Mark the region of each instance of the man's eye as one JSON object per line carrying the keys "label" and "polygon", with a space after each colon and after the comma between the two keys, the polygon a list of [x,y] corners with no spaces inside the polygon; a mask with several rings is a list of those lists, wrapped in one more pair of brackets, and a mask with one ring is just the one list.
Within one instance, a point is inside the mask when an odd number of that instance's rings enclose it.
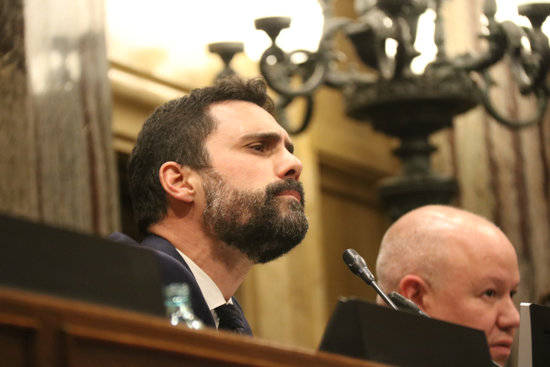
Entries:
{"label": "man's eye", "polygon": [[482,294],[487,297],[492,297],[496,296],[496,291],[492,289],[488,290],[487,290]]}
{"label": "man's eye", "polygon": [[265,150],[265,145],[263,144],[254,144],[249,146],[250,149],[261,152]]}

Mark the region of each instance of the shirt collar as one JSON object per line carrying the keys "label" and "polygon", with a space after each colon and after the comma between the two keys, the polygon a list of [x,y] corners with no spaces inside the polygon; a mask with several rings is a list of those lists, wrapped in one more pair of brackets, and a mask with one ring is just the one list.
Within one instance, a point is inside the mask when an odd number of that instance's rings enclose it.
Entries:
{"label": "shirt collar", "polygon": [[213,310],[217,307],[227,303],[232,303],[232,298],[227,302],[223,296],[222,292],[213,280],[196,264],[187,256],[182,252],[178,249],[176,249],[183,258],[188,265],[195,278],[200,289],[210,310]]}

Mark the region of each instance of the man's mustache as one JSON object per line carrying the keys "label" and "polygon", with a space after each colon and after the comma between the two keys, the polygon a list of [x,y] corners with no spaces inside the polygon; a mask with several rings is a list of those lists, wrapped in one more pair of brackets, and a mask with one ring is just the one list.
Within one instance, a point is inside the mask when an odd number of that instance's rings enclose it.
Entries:
{"label": "man's mustache", "polygon": [[279,194],[285,191],[295,191],[299,193],[300,197],[300,203],[304,206],[304,191],[302,183],[293,179],[287,178],[282,181],[269,184],[266,189],[266,201],[272,200]]}

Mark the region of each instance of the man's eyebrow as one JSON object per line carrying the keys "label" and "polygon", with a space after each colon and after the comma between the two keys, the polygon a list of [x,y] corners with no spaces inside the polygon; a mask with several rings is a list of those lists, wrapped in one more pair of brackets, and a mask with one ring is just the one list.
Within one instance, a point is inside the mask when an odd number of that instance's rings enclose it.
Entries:
{"label": "man's eyebrow", "polygon": [[[507,286],[508,283],[506,279],[502,279],[501,277],[490,275],[485,279],[496,284],[499,286]],[[512,288],[516,288],[519,286],[519,282],[517,283],[512,284]]]}
{"label": "man's eyebrow", "polygon": [[[244,135],[241,139],[245,141],[252,140],[257,140],[268,141],[271,143],[275,143],[281,140],[282,136],[275,132],[258,132],[256,133],[251,133]],[[294,145],[289,139],[285,139],[285,147],[290,153],[294,153]]]}

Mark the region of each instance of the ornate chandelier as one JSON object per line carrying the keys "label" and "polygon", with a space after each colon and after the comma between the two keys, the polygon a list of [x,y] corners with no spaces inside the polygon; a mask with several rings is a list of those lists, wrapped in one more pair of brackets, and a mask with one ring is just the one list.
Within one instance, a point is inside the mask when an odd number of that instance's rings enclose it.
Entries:
{"label": "ornate chandelier", "polygon": [[[529,19],[531,27],[522,27],[510,21],[499,22],[495,19],[496,7],[495,0],[484,0],[484,14],[487,20],[486,31],[482,36],[487,49],[481,54],[465,54],[450,58],[446,52],[443,19],[441,15],[441,0],[354,0],[358,16],[356,20],[333,16],[330,0],[320,1],[325,19],[323,32],[317,51],[298,50],[286,52],[276,44],[280,31],[290,26],[290,17],[272,17],[255,19],[256,28],[265,31],[271,40],[271,46],[264,51],[260,61],[260,69],[269,86],[278,94],[276,108],[279,121],[291,134],[298,134],[305,130],[311,120],[314,102],[313,96],[319,87],[326,86],[341,90],[344,97],[347,114],[359,121],[371,123],[376,130],[400,140],[401,146],[393,152],[402,162],[402,171],[399,175],[386,179],[381,183],[380,196],[392,220],[411,209],[429,203],[449,203],[457,190],[456,178],[437,175],[430,167],[430,156],[436,149],[427,140],[432,133],[451,126],[454,117],[481,104],[496,121],[515,130],[541,121],[546,109],[549,88],[546,81],[550,59],[550,51],[548,39],[540,28],[550,12],[550,3],[532,3],[519,6],[517,11]],[[500,113],[491,99],[490,90],[496,86],[489,73],[490,67],[507,59],[515,82],[521,94],[534,97],[537,106],[532,116],[525,120],[512,119]],[[436,59],[429,63],[422,74],[414,74],[411,68],[412,60],[419,55],[414,46],[417,36],[416,30],[420,15],[430,8],[435,14],[434,42],[437,47]],[[365,71],[352,68],[343,69],[337,63],[339,52],[335,40],[336,34],[342,34],[352,43]],[[233,73],[229,65],[233,55],[244,48],[241,43],[219,43],[210,45],[210,51],[220,54],[226,66],[219,77]],[[301,124],[297,127],[287,121],[285,109],[295,98],[304,98],[307,106]],[[394,53],[388,52],[386,45],[390,39],[396,45]]]}

